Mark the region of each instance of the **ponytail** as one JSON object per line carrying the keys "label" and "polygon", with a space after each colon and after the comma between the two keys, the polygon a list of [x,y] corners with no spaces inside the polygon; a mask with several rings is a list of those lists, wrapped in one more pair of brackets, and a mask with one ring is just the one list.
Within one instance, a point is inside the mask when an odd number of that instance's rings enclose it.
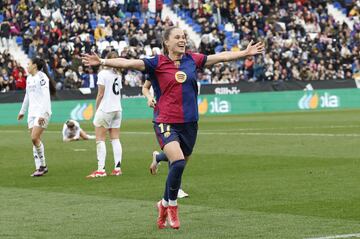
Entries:
{"label": "ponytail", "polygon": [[39,58],[34,58],[33,60],[32,58],[32,63],[36,65],[38,71],[41,71],[48,77],[49,81],[49,90],[51,95],[54,96],[56,95],[56,83],[49,74],[48,71],[46,62],[43,59]]}

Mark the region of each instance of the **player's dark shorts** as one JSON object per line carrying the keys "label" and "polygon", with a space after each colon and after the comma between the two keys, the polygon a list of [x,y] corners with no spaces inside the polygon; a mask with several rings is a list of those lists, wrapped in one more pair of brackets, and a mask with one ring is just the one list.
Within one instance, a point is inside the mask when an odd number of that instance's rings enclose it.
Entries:
{"label": "player's dark shorts", "polygon": [[198,122],[190,122],[188,123],[174,123],[170,124],[162,123],[154,123],[154,128],[158,142],[162,150],[167,143],[174,141],[178,141],[183,152],[184,156],[191,156],[196,141],[198,128]]}

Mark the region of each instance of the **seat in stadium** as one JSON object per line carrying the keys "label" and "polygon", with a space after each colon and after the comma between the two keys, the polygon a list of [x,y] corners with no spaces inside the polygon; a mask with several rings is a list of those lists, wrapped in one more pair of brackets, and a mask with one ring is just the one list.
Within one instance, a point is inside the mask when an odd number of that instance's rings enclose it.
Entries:
{"label": "seat in stadium", "polygon": [[155,25],[156,22],[154,18],[149,18],[148,21],[149,25]]}
{"label": "seat in stadium", "polygon": [[21,36],[17,36],[16,38],[16,42],[18,45],[22,45],[23,43],[23,38]]}
{"label": "seat in stadium", "polygon": [[110,44],[113,48],[114,47],[115,50],[118,50],[119,48],[119,42],[113,40],[113,41],[110,42]]}
{"label": "seat in stadium", "polygon": [[33,28],[35,28],[37,24],[36,21],[30,21],[30,26]]}
{"label": "seat in stadium", "polygon": [[228,38],[232,37],[233,33],[234,32],[225,31],[225,37]]}
{"label": "seat in stadium", "polygon": [[0,23],[3,22],[4,18],[4,17],[1,13],[0,15]]}
{"label": "seat in stadium", "polygon": [[90,24],[92,29],[95,29],[97,26],[97,21],[95,20],[90,20]]}
{"label": "seat in stadium", "polygon": [[139,12],[135,12],[134,11],[133,16],[135,16],[135,18],[140,19],[141,16]]}
{"label": "seat in stadium", "polygon": [[222,45],[217,45],[219,46],[215,47],[215,53],[219,53],[223,51],[224,49]]}
{"label": "seat in stadium", "polygon": [[333,5],[334,7],[340,10],[342,7],[340,3],[338,2],[334,2]]}
{"label": "seat in stadium", "polygon": [[132,13],[130,12],[125,12],[125,18],[131,18],[132,17]]}
{"label": "seat in stadium", "polygon": [[224,32],[225,28],[226,27],[222,24],[219,24],[218,26],[218,30]]}
{"label": "seat in stadium", "polygon": [[121,53],[125,47],[129,46],[128,45],[126,41],[120,41],[119,43],[118,50],[120,55]]}
{"label": "seat in stadium", "polygon": [[202,29],[200,25],[196,24],[193,28],[196,33],[201,33],[202,31]]}
{"label": "seat in stadium", "polygon": [[189,17],[187,17],[185,21],[188,25],[192,25],[193,23],[193,19]]}
{"label": "seat in stadium", "polygon": [[110,47],[110,43],[107,41],[101,41],[98,46],[99,47],[99,51],[101,52],[107,48],[109,45]]}

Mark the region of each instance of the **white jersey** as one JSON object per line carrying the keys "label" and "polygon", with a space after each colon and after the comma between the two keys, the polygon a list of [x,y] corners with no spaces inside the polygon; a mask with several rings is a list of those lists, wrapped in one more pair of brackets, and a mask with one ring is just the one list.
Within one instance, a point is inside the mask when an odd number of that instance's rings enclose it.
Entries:
{"label": "white jersey", "polygon": [[79,139],[80,137],[80,132],[81,130],[80,125],[77,121],[73,120],[68,120],[74,123],[74,127],[72,129],[68,128],[67,124],[65,123],[63,126],[62,134],[63,136],[63,140],[68,139]]}
{"label": "white jersey", "polygon": [[26,84],[26,92],[20,112],[20,114],[24,114],[28,108],[28,117],[48,117],[52,115],[51,108],[51,104],[49,88],[49,79],[45,73],[40,71],[34,76],[30,75],[27,77]]}
{"label": "white jersey", "polygon": [[122,111],[121,102],[121,96],[120,91],[122,88],[122,77],[111,69],[103,69],[105,70],[101,70],[98,74],[98,79],[97,84],[99,85],[103,85],[105,86],[104,95],[99,105],[98,111],[99,110],[106,112]]}

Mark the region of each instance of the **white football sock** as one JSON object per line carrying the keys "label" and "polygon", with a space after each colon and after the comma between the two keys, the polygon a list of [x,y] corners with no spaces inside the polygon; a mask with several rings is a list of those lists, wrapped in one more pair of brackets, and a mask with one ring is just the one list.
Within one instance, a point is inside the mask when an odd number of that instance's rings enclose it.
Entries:
{"label": "white football sock", "polygon": [[38,156],[41,164],[41,166],[46,166],[46,162],[45,158],[44,147],[43,143],[40,140],[40,144],[39,146],[35,146],[37,153]]}
{"label": "white football sock", "polygon": [[119,139],[115,139],[111,140],[113,151],[114,158],[115,168],[119,168],[121,167],[122,155],[122,146]]}
{"label": "white football sock", "polygon": [[162,199],[161,202],[164,207],[168,207],[169,205],[168,201],[167,201],[164,199]]}
{"label": "white football sock", "polygon": [[103,171],[105,168],[106,151],[106,146],[104,141],[97,141],[96,143],[97,147],[97,151],[98,167],[98,171]]}
{"label": "white football sock", "polygon": [[169,200],[169,206],[177,206],[177,200]]}
{"label": "white football sock", "polygon": [[94,135],[87,135],[88,139],[96,139],[96,136]]}
{"label": "white football sock", "polygon": [[41,162],[38,156],[37,151],[35,146],[33,144],[33,154],[36,168],[37,171],[40,167],[41,165]]}

